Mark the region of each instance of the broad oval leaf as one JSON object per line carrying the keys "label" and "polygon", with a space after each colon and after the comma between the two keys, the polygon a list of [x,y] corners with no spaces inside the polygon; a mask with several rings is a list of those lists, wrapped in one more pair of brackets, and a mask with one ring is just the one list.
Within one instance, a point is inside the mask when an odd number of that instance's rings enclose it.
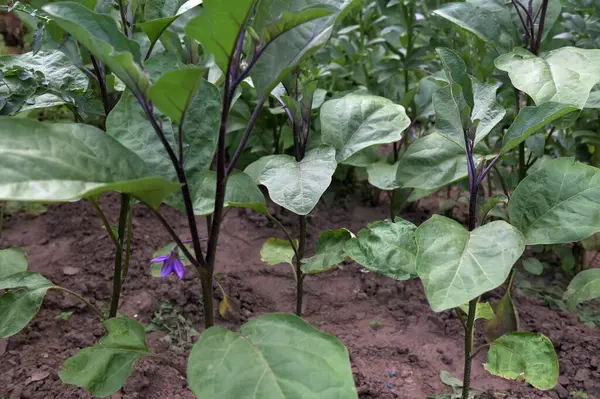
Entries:
{"label": "broad oval leaf", "polygon": [[323,143],[330,145],[336,149],[336,158],[338,162],[343,162],[351,156],[361,150],[374,145],[390,143],[398,141],[402,138],[402,133],[410,124],[410,120],[406,114],[404,107],[400,106],[385,98],[371,95],[350,94],[342,98],[328,101],[323,104],[320,112],[322,136]]}
{"label": "broad oval leaf", "polygon": [[514,227],[503,221],[489,223],[470,232],[454,220],[435,214],[431,219],[421,225],[416,231],[416,240],[418,249],[417,262],[417,273],[422,280],[429,303],[433,310],[437,312],[457,307],[501,285],[507,278],[513,266],[525,249],[525,241],[521,233]]}
{"label": "broad oval leaf", "polygon": [[40,274],[24,271],[13,274],[0,279],[0,290],[9,290],[0,297],[0,338],[6,338],[16,334],[24,328],[35,316],[40,308],[46,293],[54,285]]}
{"label": "broad oval leaf", "polygon": [[106,397],[112,395],[122,387],[133,370],[136,360],[148,355],[150,351],[146,343],[146,335],[144,327],[138,321],[125,317],[108,319],[102,324],[108,333],[96,345],[81,350],[73,356],[67,359],[58,374],[63,383],[79,386],[84,388],[97,397]]}
{"label": "broad oval leaf", "polygon": [[434,11],[434,13],[449,20],[479,37],[483,40],[489,43],[507,51],[511,49],[521,41],[517,37],[515,28],[512,22],[511,15],[503,0],[471,0],[464,2],[455,2],[444,5],[443,7]]}
{"label": "broad oval leaf", "polygon": [[[479,302],[476,307],[475,320],[481,319],[486,320],[491,320],[496,316],[493,309],[489,302]],[[464,312],[464,316],[468,315],[469,303],[461,305],[459,308]]]}
{"label": "broad oval leaf", "polygon": [[[263,245],[260,252],[261,260],[269,265],[275,265],[283,263],[287,263],[293,266],[293,261],[295,254],[294,249],[288,240],[273,238],[268,238]],[[298,246],[297,240],[294,240],[294,245]]]}
{"label": "broad oval leaf", "polygon": [[129,88],[136,93],[145,93],[149,83],[139,64],[141,60],[140,47],[138,43],[125,37],[120,31],[115,21],[111,16],[94,12],[75,2],[61,2],[44,5],[43,10],[51,16],[53,21],[82,44],[94,55],[110,68],[113,73]]}
{"label": "broad oval leaf", "polygon": [[558,383],[559,367],[558,359],[551,341],[546,336],[537,333],[521,332],[514,332],[503,336],[493,342],[489,348],[487,362],[483,366],[492,374],[510,379],[523,379],[535,387],[544,390],[552,389]]}
{"label": "broad oval leaf", "polygon": [[0,280],[13,274],[23,272],[27,270],[28,264],[28,260],[23,248],[14,247],[0,250]]}
{"label": "broad oval leaf", "polygon": [[584,108],[591,90],[600,80],[600,50],[594,49],[581,49],[573,47],[564,47],[551,51],[541,58],[521,48],[516,48],[510,53],[502,55],[494,61],[497,68],[508,73],[515,88],[525,92],[535,101],[536,105],[541,105],[547,102],[554,102],[573,106],[580,109]]}
{"label": "broad oval leaf", "polygon": [[569,310],[574,311],[579,303],[598,298],[600,297],[600,269],[595,268],[595,269],[584,270],[575,276],[570,283],[567,290],[563,296]]}
{"label": "broad oval leaf", "polygon": [[139,157],[102,131],[89,125],[66,123],[49,124],[26,119],[0,118],[0,200],[19,201],[54,202],[68,201],[97,196],[106,191],[117,191],[129,194],[157,208],[164,198],[179,189],[179,185],[158,177],[148,177],[146,165]]}
{"label": "broad oval leaf", "polygon": [[575,107],[559,103],[550,102],[537,106],[528,106],[523,108],[505,134],[503,138],[503,145],[500,153],[503,154],[515,148],[529,137],[551,122],[562,117],[567,114],[579,110]]}
{"label": "broad oval leaf", "polygon": [[570,158],[559,158],[548,162],[541,168],[527,177],[518,185],[509,202],[509,212],[511,223],[520,230],[526,238],[528,245],[566,243],[580,241],[600,231],[600,177],[600,169],[577,162]]}
{"label": "broad oval leaf", "polygon": [[192,349],[188,362],[188,381],[191,389],[198,398],[207,399],[234,398],[239,399],[261,398],[278,399],[348,399],[357,398],[347,350],[337,338],[316,329],[300,318],[292,315],[280,314],[268,314],[251,321],[242,326],[238,334],[221,327],[212,327],[204,332]]}
{"label": "broad oval leaf", "polygon": [[384,160],[370,164],[366,169],[368,176],[368,180],[370,184],[382,190],[386,190],[390,191],[401,187],[397,180],[398,163],[390,164]]}
{"label": "broad oval leaf", "polygon": [[406,280],[416,276],[416,263],[417,247],[415,239],[416,225],[398,217],[393,222],[389,220],[381,221],[369,224],[367,228],[360,231],[357,238],[350,240],[346,245],[347,254],[358,263],[371,271],[382,274],[397,280]]}
{"label": "broad oval leaf", "polygon": [[331,230],[327,230],[322,233],[318,241],[315,255],[309,258],[303,259],[301,268],[304,273],[309,274],[316,274],[324,272],[343,262],[347,258],[346,244],[355,236],[347,229],[343,228],[336,231]]}
{"label": "broad oval leaf", "polygon": [[199,41],[207,52],[214,55],[216,63],[224,73],[227,73],[230,58],[234,50],[239,33],[243,29],[250,12],[255,4],[256,0],[232,0],[228,1],[216,0],[204,0],[202,12],[188,23],[185,29],[186,34]]}
{"label": "broad oval leaf", "polygon": [[335,148],[324,146],[307,152],[304,158],[298,163],[294,157],[287,155],[274,155],[263,157],[246,168],[245,172],[258,184],[266,186],[273,202],[299,215],[305,215],[310,213],[330,184],[337,165],[335,158]]}
{"label": "broad oval leaf", "polygon": [[450,49],[443,47],[441,48],[437,48],[436,50],[441,60],[443,68],[450,83],[456,83],[461,87],[463,96],[466,103],[469,108],[473,109],[474,105],[474,100],[473,89],[470,77],[467,72],[467,66],[460,56]]}
{"label": "broad oval leaf", "polygon": [[433,190],[467,177],[468,173],[467,159],[463,148],[437,133],[433,133],[418,139],[409,146],[398,162],[397,181],[400,186],[427,190]]}

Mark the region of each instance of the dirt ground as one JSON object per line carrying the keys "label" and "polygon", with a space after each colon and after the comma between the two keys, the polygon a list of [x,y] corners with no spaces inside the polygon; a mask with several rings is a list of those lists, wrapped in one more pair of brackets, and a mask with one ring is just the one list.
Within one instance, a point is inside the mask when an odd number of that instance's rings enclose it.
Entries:
{"label": "dirt ground", "polygon": [[[440,381],[439,372],[444,369],[461,378],[463,357],[462,328],[450,312],[435,313],[430,310],[419,281],[398,282],[366,272],[352,263],[323,275],[306,278],[305,317],[312,324],[340,338],[349,349],[359,398],[391,398],[420,399],[451,390]],[[48,207],[48,213],[36,218],[20,216],[7,219],[0,240],[0,248],[23,245],[30,259],[30,269],[42,273],[55,283],[81,293],[99,307],[108,302],[111,286],[113,248],[90,204],[79,202]],[[34,321],[18,335],[0,342],[0,399],[33,398],[91,398],[84,390],[62,384],[56,375],[63,361],[81,348],[95,344],[103,332],[97,318],[80,303],[62,293],[50,291]],[[549,309],[538,299],[523,296],[517,289],[513,296],[519,308],[522,329],[543,333],[553,341],[560,359],[560,385],[553,391],[539,392],[523,383],[512,382],[489,375],[482,367],[486,354],[482,350],[473,363],[473,386],[485,392],[487,398],[569,398],[571,392],[586,391],[589,398],[600,398],[600,329],[587,328],[580,324],[576,315]],[[218,323],[234,329],[246,320],[268,312],[292,312],[294,308],[294,283],[288,266],[267,267],[260,260],[259,251],[265,239],[273,236],[283,238],[282,234],[262,217],[242,210],[231,210],[222,230],[217,271],[226,290],[241,303],[242,319],[234,323],[219,319]],[[121,312],[147,324],[162,301],[170,301],[182,308],[182,314],[200,331],[203,319],[199,284],[191,271],[182,283],[173,277],[163,280],[150,277],[150,260],[154,251],[171,240],[148,211],[135,208],[134,241],[131,269],[125,284]],[[142,398],[193,398],[184,381],[174,369],[151,360],[141,360],[122,391],[112,397],[125,399]],[[338,202],[330,208],[320,204],[309,221],[309,255],[321,231],[328,228],[346,227],[356,233],[369,222],[385,219],[388,213],[386,203],[376,206]],[[185,365],[185,353],[173,353],[161,339],[163,332],[150,332],[148,343],[157,353],[169,353],[175,361]],[[419,224],[429,216],[427,209],[436,209],[425,202],[405,218]],[[172,225],[187,239],[185,219],[169,210],[164,210]],[[103,198],[102,204],[113,221],[118,213],[116,197]],[[67,321],[55,318],[62,312],[75,312]],[[293,229],[291,216],[281,215],[284,222]],[[374,320],[382,325],[376,329],[371,326]],[[198,219],[199,225],[204,227],[204,220]]]}

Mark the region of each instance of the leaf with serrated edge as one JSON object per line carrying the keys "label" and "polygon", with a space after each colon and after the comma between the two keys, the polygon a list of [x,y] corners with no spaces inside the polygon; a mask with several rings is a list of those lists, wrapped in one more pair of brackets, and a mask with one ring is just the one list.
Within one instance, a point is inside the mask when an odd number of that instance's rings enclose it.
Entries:
{"label": "leaf with serrated edge", "polygon": [[327,230],[322,233],[317,243],[317,249],[315,255],[310,258],[303,259],[301,268],[304,273],[313,274],[322,273],[343,262],[347,256],[346,249],[346,243],[355,236],[348,230],[343,228],[336,231],[331,230]]}

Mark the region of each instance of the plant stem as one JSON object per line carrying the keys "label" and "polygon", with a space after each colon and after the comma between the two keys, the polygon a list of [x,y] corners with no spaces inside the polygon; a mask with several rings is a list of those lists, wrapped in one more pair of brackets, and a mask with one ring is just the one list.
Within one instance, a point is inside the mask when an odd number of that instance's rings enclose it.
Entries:
{"label": "plant stem", "polygon": [[538,29],[537,36],[533,43],[532,50],[532,54],[538,55],[541,45],[547,9],[549,1],[547,0],[543,0],[541,7],[540,23]]}
{"label": "plant stem", "polygon": [[267,213],[267,218],[276,224],[284,233],[294,252],[296,258],[302,258],[299,254],[298,249],[294,241],[289,232],[277,218]]}
{"label": "plant stem", "polygon": [[119,0],[118,3],[122,26],[124,35],[128,37],[129,37],[127,25],[126,15],[126,11],[125,6],[123,0]]}
{"label": "plant stem", "polygon": [[474,329],[476,309],[479,299],[478,297],[469,302],[468,316],[465,331],[465,352],[463,382],[462,399],[468,399],[469,395],[470,385],[471,368],[474,336]]}
{"label": "plant stem", "polygon": [[99,86],[104,110],[107,117],[111,110],[111,106],[108,94],[106,83],[106,78],[104,70],[104,67],[91,53],[90,56],[94,70]]}
{"label": "plant stem", "polygon": [[126,239],[125,260],[122,275],[122,283],[123,285],[128,274],[131,257],[133,229],[132,223],[133,221],[133,206],[130,205],[128,218]]}
{"label": "plant stem", "polygon": [[3,230],[4,214],[5,210],[6,202],[2,201],[0,201],[0,232],[1,234]]}
{"label": "plant stem", "polygon": [[255,107],[247,126],[244,134],[233,157],[232,158],[226,171],[226,176],[230,175],[235,167],[246,145],[250,135],[261,111],[264,103],[265,103],[265,98],[261,97]]}
{"label": "plant stem", "polygon": [[299,215],[299,222],[300,232],[298,250],[296,258],[296,315],[300,317],[302,316],[303,290],[303,281],[304,275],[301,269],[302,264],[301,262],[304,255],[306,240],[306,231],[307,227],[306,222],[306,215]]}
{"label": "plant stem", "polygon": [[115,250],[115,262],[113,280],[113,289],[110,308],[109,317],[110,318],[116,317],[117,315],[122,285],[122,258],[123,252],[122,250],[129,211],[130,197],[128,194],[121,194],[121,205],[118,229],[118,240],[119,244]]}
{"label": "plant stem", "polygon": [[97,200],[93,200],[92,203],[103,223],[105,228],[115,247],[119,247],[119,241],[115,235],[109,222],[105,215],[101,209]]}
{"label": "plant stem", "polygon": [[99,309],[94,306],[88,301],[83,297],[77,293],[66,288],[61,286],[53,286],[49,288],[52,289],[62,291],[70,294],[74,296],[80,300],[85,304],[104,321],[106,318]]}

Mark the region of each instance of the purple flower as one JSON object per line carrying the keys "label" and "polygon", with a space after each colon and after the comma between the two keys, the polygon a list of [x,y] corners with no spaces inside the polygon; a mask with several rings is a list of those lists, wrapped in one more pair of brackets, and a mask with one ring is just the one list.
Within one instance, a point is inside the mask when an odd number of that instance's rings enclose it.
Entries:
{"label": "purple flower", "polygon": [[184,278],[185,270],[184,264],[179,257],[177,247],[175,247],[169,254],[163,255],[158,257],[151,260],[151,263],[157,263],[162,262],[163,264],[161,271],[162,279],[173,273],[177,274],[177,275],[181,281]]}

